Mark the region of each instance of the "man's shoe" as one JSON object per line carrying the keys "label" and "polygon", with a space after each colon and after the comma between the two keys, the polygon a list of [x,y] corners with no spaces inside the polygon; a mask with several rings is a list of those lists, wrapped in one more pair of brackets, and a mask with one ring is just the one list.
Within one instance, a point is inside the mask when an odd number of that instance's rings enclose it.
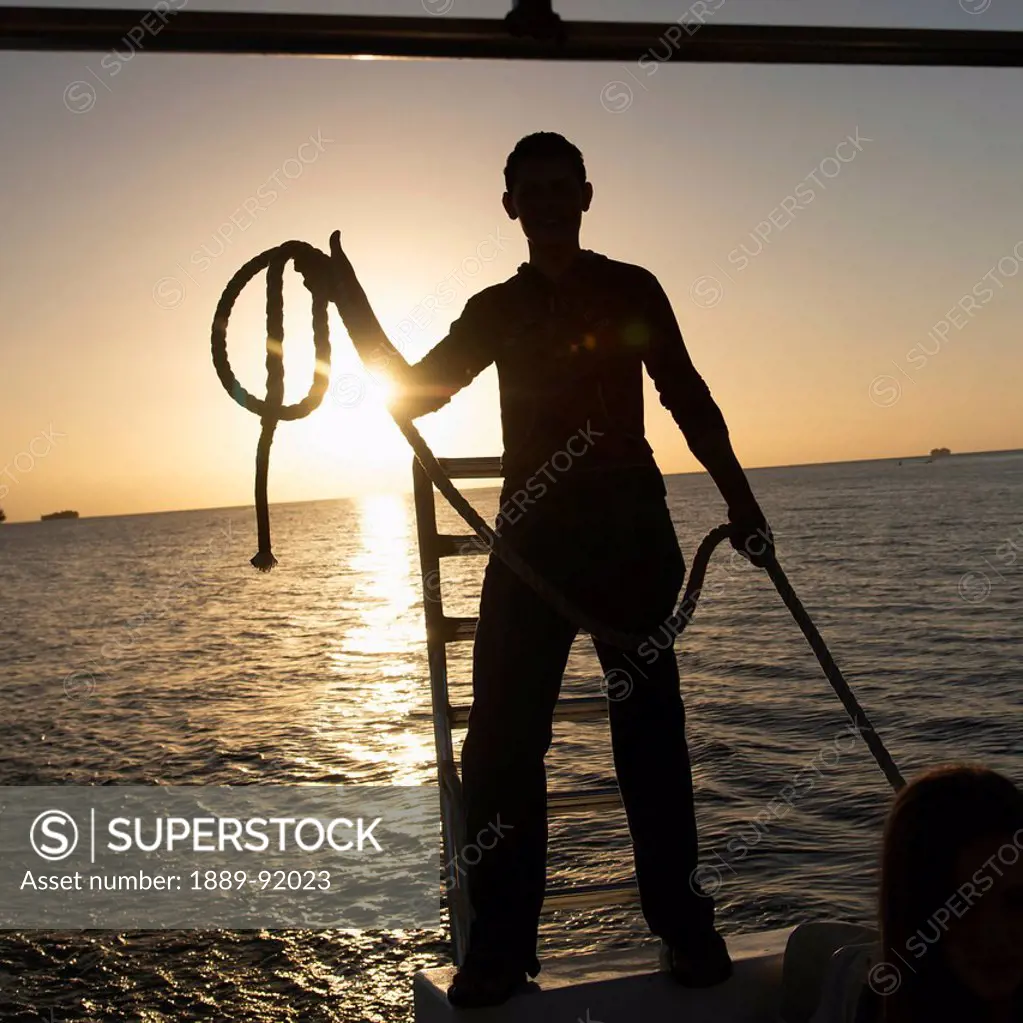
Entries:
{"label": "man's shoe", "polygon": [[527,987],[527,971],[524,967],[504,964],[483,963],[467,958],[466,962],[460,967],[447,991],[447,997],[450,1004],[460,1008],[473,1008],[499,1005]]}
{"label": "man's shoe", "polygon": [[725,982],[732,974],[732,962],[724,939],[713,930],[706,938],[698,942],[675,945],[663,942],[661,952],[661,968],[669,973],[674,980],[685,987],[696,988],[710,987]]}

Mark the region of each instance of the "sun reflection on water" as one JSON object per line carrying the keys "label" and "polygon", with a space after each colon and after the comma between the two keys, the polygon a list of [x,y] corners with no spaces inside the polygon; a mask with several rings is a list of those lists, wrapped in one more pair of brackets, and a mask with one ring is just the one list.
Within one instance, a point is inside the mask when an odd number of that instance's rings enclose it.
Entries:
{"label": "sun reflection on water", "polygon": [[344,571],[359,582],[350,590],[349,623],[329,657],[334,679],[320,713],[321,727],[334,735],[336,751],[355,780],[417,786],[434,778],[434,753],[431,733],[420,724],[411,728],[409,715],[429,708],[429,686],[425,654],[425,633],[421,608],[422,594],[412,536],[413,525],[407,499],[399,495],[374,495],[359,502],[359,542]]}
{"label": "sun reflection on water", "polygon": [[394,654],[396,659],[386,667],[391,673],[400,672],[403,664],[408,662],[409,644],[422,640],[422,621],[408,611],[421,599],[413,578],[413,553],[411,547],[411,522],[405,499],[396,495],[379,495],[365,498],[360,504],[361,548],[351,558],[349,569],[361,582],[352,594],[359,603],[359,614],[362,624],[349,629],[342,647],[342,652],[360,655]]}

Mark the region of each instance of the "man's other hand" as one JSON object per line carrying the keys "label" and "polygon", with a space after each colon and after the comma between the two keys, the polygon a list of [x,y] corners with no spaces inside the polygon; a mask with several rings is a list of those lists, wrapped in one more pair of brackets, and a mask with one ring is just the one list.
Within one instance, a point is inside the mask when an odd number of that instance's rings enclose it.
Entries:
{"label": "man's other hand", "polygon": [[730,540],[733,548],[757,567],[763,568],[775,558],[774,539],[769,525],[758,505],[747,508],[729,509],[729,519],[732,529]]}

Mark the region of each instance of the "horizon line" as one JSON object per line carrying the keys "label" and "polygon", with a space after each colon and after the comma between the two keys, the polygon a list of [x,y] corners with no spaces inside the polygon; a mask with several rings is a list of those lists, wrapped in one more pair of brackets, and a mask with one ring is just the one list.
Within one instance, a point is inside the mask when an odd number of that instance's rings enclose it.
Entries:
{"label": "horizon line", "polygon": [[[771,464],[744,468],[744,472],[751,473],[767,470],[844,465],[872,462],[886,462],[914,460],[925,460],[930,458],[930,453],[816,462]],[[127,512],[98,515],[79,515],[79,519],[96,519],[184,513],[203,511],[224,511],[254,507],[254,503],[223,506],[219,505],[137,512]],[[294,501],[270,502],[269,507],[274,507],[340,501],[358,501],[365,497],[383,495],[412,494],[411,486],[407,489],[395,490],[391,489],[370,491],[360,496],[327,497]],[[972,455],[1009,454],[1023,452],[1023,447],[1015,448],[954,452],[945,457],[953,458]],[[666,479],[677,476],[708,475],[707,470],[701,469],[661,474]],[[16,519],[6,521],[1,525],[14,525],[40,523],[41,519]],[[466,486],[460,489],[493,489],[500,484],[489,483],[479,486]]]}

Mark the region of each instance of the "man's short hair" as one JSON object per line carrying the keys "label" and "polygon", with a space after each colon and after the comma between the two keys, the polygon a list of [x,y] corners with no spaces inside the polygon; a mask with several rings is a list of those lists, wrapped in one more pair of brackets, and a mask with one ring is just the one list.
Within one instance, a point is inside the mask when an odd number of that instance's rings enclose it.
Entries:
{"label": "man's short hair", "polygon": [[506,190],[510,193],[513,189],[521,161],[528,159],[565,159],[572,167],[581,185],[586,183],[586,171],[581,151],[560,134],[552,132],[537,132],[524,137],[518,142],[509,156],[504,171]]}

